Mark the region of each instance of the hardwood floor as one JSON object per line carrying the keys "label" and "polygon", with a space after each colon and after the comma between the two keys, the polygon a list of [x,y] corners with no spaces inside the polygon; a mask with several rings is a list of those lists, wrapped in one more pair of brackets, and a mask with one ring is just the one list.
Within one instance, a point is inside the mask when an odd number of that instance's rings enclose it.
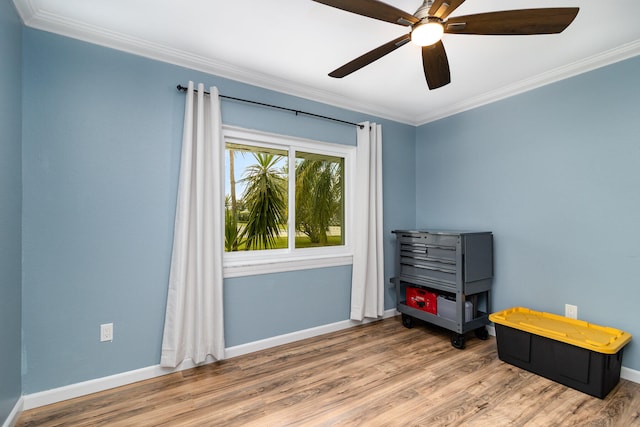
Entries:
{"label": "hardwood floor", "polygon": [[469,337],[465,350],[457,350],[450,345],[449,332],[427,325],[419,324],[412,329],[405,329],[397,317],[153,379],[24,412],[17,422],[19,426],[392,426],[640,426],[640,385],[623,379],[603,401],[499,361],[494,337],[484,341]]}

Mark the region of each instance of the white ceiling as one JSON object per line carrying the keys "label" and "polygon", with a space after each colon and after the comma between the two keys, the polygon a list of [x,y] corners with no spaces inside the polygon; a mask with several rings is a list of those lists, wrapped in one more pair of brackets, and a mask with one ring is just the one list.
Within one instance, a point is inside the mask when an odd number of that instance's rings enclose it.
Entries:
{"label": "white ceiling", "polygon": [[[374,63],[342,79],[328,78],[327,73],[366,52],[408,32],[407,28],[349,13],[307,0],[13,0],[24,22],[28,26],[107,46],[291,94],[415,125],[421,124],[595,68],[640,54],[640,0],[468,0],[454,12],[452,16],[502,10],[547,7],[579,7],[580,11],[572,24],[562,34],[527,36],[486,36],[446,34],[443,39],[451,69],[451,84],[432,91],[428,90],[422,69],[420,48],[409,43]],[[412,14],[421,4],[422,0],[389,0],[386,2]]]}

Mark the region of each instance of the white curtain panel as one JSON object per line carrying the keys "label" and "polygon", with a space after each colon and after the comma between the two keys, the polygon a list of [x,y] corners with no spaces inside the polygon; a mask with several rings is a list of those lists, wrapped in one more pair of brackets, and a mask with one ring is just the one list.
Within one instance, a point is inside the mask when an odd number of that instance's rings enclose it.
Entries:
{"label": "white curtain panel", "polygon": [[223,269],[222,262],[224,243],[224,183],[222,179],[224,167],[224,151],[219,94],[216,87],[210,88],[210,95],[205,96],[204,85],[199,83],[197,93],[194,97],[194,82],[189,82],[186,98],[183,139],[173,245],[161,359],[161,367],[175,367],[189,358],[196,364],[204,362],[209,355],[218,360],[224,359],[225,353],[223,318]]}
{"label": "white curtain panel", "polygon": [[355,239],[353,260],[352,277],[351,312],[349,317],[353,320],[360,321],[364,318],[376,318],[384,315],[384,274],[383,251],[382,208],[382,127],[374,123],[364,122],[364,128],[357,130],[356,200],[355,204],[358,208],[355,220]]}

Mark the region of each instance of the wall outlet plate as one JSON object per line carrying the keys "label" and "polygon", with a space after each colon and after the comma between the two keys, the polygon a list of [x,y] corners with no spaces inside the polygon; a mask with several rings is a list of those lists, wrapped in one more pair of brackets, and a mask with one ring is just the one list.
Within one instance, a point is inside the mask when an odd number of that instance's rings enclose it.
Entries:
{"label": "wall outlet plate", "polygon": [[578,317],[578,309],[577,305],[565,304],[565,317],[573,319],[577,319]]}
{"label": "wall outlet plate", "polygon": [[110,323],[106,324],[101,324],[100,327],[100,341],[103,342],[112,342],[113,340],[113,323]]}

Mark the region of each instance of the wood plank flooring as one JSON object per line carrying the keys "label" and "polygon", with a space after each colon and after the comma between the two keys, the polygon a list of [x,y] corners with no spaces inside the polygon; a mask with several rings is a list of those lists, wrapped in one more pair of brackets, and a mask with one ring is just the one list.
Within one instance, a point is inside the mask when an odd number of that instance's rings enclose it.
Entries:
{"label": "wood plank flooring", "polygon": [[466,349],[458,350],[451,346],[448,331],[420,323],[412,329],[405,329],[397,317],[231,359],[24,412],[16,426],[498,426],[640,426],[640,384],[623,380],[603,401],[499,361],[494,337],[484,341],[469,337]]}

